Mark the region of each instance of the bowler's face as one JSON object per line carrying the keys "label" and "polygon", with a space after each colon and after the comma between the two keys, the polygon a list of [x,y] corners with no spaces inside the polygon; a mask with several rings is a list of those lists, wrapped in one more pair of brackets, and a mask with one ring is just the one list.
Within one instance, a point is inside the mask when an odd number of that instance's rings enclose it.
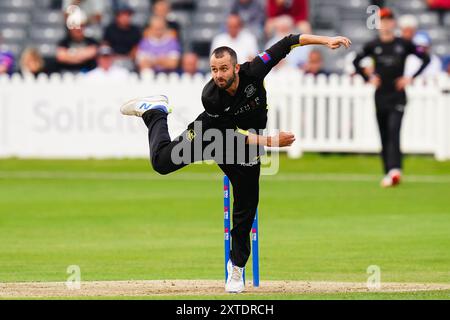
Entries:
{"label": "bowler's face", "polygon": [[212,77],[215,83],[219,88],[224,89],[228,89],[234,81],[236,76],[236,66],[233,66],[230,55],[226,52],[222,57],[218,58],[213,55],[211,56],[210,63]]}

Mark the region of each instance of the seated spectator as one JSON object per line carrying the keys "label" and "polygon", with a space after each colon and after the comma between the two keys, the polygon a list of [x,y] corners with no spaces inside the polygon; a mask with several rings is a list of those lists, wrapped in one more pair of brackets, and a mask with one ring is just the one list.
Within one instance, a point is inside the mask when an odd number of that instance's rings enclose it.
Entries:
{"label": "seated spectator", "polygon": [[181,69],[181,73],[185,73],[190,75],[194,75],[200,72],[198,68],[198,58],[197,54],[193,53],[186,53],[182,55]]}
{"label": "seated spectator", "polygon": [[113,80],[125,80],[129,74],[128,70],[124,68],[120,67],[114,65],[114,52],[111,47],[105,45],[98,48],[97,59],[97,68],[94,69],[86,74],[86,78],[90,80],[98,81]]}
{"label": "seated spectator", "polygon": [[33,48],[28,48],[24,50],[21,56],[20,63],[20,71],[23,76],[36,76],[40,73],[44,72],[44,61],[41,55],[37,49]]}
{"label": "seated spectator", "polygon": [[231,7],[230,14],[239,15],[247,29],[260,39],[264,36],[262,32],[264,25],[266,17],[264,9],[260,1],[256,0],[234,0]]}
{"label": "seated spectator", "polygon": [[14,57],[12,53],[8,51],[1,51],[0,49],[0,75],[5,74],[12,74],[14,69]]}
{"label": "seated spectator", "polygon": [[279,16],[285,15],[289,15],[293,19],[296,26],[301,33],[311,33],[311,27],[308,20],[308,0],[267,0],[267,5],[266,9],[268,18],[266,22],[266,33],[268,36],[272,35],[273,29],[273,19]]}
{"label": "seated spectator", "polygon": [[[294,20],[289,16],[286,15],[275,18],[273,22],[275,32],[273,37],[265,44],[264,48],[269,48],[284,37],[289,35],[295,32],[294,27]],[[300,46],[293,49],[288,56],[279,63],[275,68],[278,69],[289,67],[297,69],[298,67],[302,67],[306,62],[309,54],[312,49],[312,46]]]}
{"label": "seated spectator", "polygon": [[412,41],[417,31],[418,26],[418,22],[417,18],[413,15],[403,15],[399,17],[398,24],[401,31],[401,37],[406,40],[408,41]]}
{"label": "seated spectator", "polygon": [[131,24],[131,22],[133,11],[129,6],[121,5],[117,9],[115,15],[115,21],[107,27],[104,33],[104,42],[110,46],[117,56],[116,63],[127,67],[131,71],[134,67],[134,62],[136,55],[137,47],[141,39],[142,34],[138,27]]}
{"label": "seated spectator", "polygon": [[166,21],[168,32],[169,34],[180,41],[180,25],[174,20],[170,18],[171,9],[171,5],[169,1],[165,0],[156,0],[153,4],[152,15],[158,17],[162,18]]}
{"label": "seated spectator", "polygon": [[308,60],[304,66],[303,65],[302,69],[305,73],[306,74],[311,74],[315,76],[322,74],[329,76],[329,72],[325,71],[323,68],[323,58],[322,54],[320,50],[314,49],[309,53]]}
{"label": "seated spectator", "polygon": [[249,60],[254,58],[258,53],[258,49],[257,40],[254,35],[249,32],[243,28],[242,21],[238,15],[229,15],[227,19],[227,32],[219,34],[214,37],[211,46],[211,52],[216,48],[222,46],[227,46],[232,48],[237,52],[238,63],[243,63]]}
{"label": "seated spectator", "polygon": [[98,43],[93,39],[85,36],[84,31],[85,27],[86,17],[82,15],[79,28],[68,29],[68,32],[66,36],[58,45],[56,55],[56,59],[59,65],[61,71],[78,72],[86,72],[96,68],[96,63],[95,58],[96,58]]}
{"label": "seated spectator", "polygon": [[[422,50],[420,51],[425,52],[430,56],[431,60],[430,62],[420,75],[423,77],[434,77],[438,75],[442,72],[442,63],[440,59],[437,55],[433,54],[431,48],[431,39],[426,32],[418,32],[413,39],[413,43],[417,46],[417,50]],[[415,74],[422,64],[422,60],[415,55],[409,55],[406,60],[405,67],[404,76],[411,77]]]}
{"label": "seated spectator", "polygon": [[444,25],[444,19],[445,15],[450,9],[450,1],[448,0],[427,0],[428,6],[431,10],[438,12],[439,16],[439,20],[441,25]]}
{"label": "seated spectator", "polygon": [[78,6],[87,16],[86,24],[100,24],[105,10],[105,0],[63,0],[62,5],[62,9],[64,12],[66,19],[71,12],[68,12],[68,8],[72,5]]}
{"label": "seated spectator", "polygon": [[140,72],[146,69],[152,69],[157,72],[166,72],[175,71],[178,67],[181,53],[179,42],[168,33],[167,29],[167,25],[164,19],[159,17],[154,17],[150,20],[150,24],[145,34],[148,35],[143,39],[142,39],[138,47],[137,56],[137,64]]}

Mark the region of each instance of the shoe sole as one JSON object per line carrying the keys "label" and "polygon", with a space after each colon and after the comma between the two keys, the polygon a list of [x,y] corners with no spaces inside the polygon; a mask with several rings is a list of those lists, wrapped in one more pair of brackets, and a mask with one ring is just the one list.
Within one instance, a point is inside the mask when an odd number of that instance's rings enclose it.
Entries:
{"label": "shoe sole", "polygon": [[[139,102],[146,102],[151,103],[160,102],[164,101],[167,106],[168,107],[166,107],[168,111],[170,110],[168,101],[168,97],[164,95],[158,95],[156,96],[137,98],[128,101],[121,106],[120,109],[121,114],[125,115],[134,116],[141,116],[140,112],[134,109],[134,105]],[[125,110],[130,106],[133,106],[133,110],[129,112]]]}
{"label": "shoe sole", "polygon": [[233,294],[238,294],[243,292],[245,290],[243,289],[239,291],[230,291],[224,290],[228,293]]}

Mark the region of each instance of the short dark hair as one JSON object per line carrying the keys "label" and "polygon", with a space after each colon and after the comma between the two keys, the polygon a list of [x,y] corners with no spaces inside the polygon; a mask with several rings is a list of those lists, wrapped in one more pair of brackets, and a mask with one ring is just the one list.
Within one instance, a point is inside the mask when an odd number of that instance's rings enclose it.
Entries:
{"label": "short dark hair", "polygon": [[215,56],[217,58],[221,58],[223,57],[225,53],[228,53],[230,55],[232,64],[235,65],[237,64],[237,55],[235,51],[231,48],[226,46],[222,46],[213,50],[211,56]]}

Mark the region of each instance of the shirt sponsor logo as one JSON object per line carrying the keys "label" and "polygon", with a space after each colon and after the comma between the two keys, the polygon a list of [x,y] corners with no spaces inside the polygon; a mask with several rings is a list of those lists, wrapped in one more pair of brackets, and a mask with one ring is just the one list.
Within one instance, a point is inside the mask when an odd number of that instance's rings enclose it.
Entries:
{"label": "shirt sponsor logo", "polygon": [[205,113],[210,117],[214,118],[218,118],[219,116],[220,115],[212,114],[211,114],[207,112]]}

